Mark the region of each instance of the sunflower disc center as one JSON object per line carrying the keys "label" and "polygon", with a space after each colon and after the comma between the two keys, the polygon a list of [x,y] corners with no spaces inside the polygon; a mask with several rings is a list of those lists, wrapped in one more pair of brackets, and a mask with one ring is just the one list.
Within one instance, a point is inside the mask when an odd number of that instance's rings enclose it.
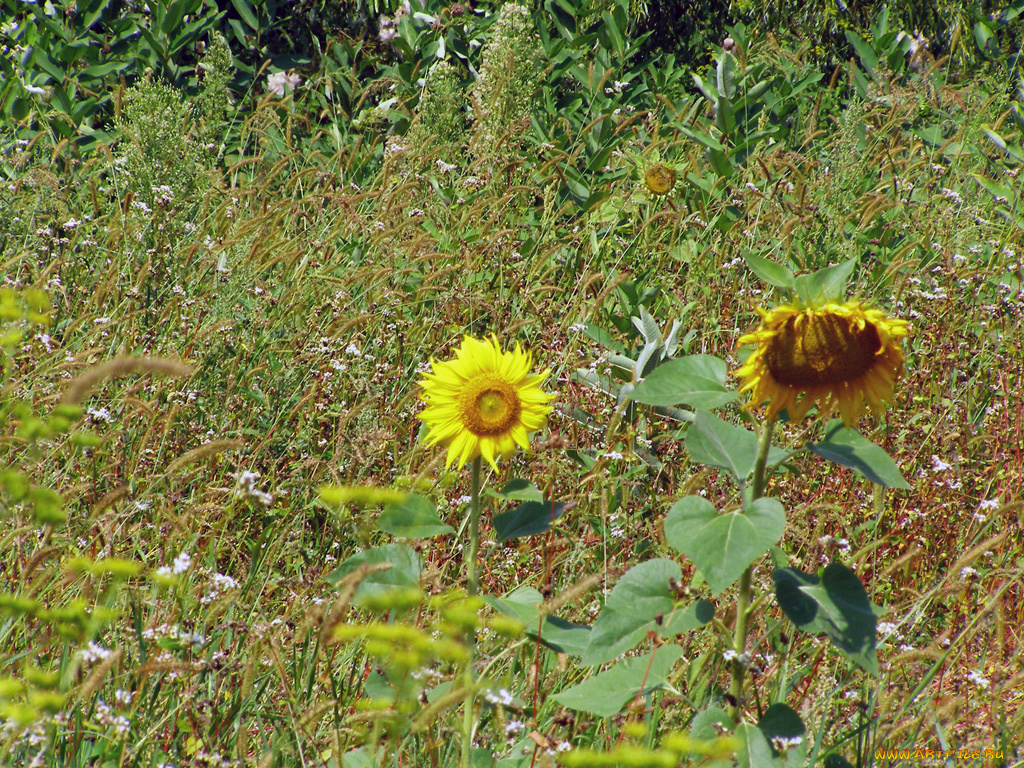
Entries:
{"label": "sunflower disc center", "polygon": [[788,318],[769,344],[764,360],[773,378],[781,384],[802,387],[831,386],[855,380],[871,370],[882,343],[875,326],[868,321],[861,328],[857,322],[840,315],[826,313],[822,314],[805,314]]}
{"label": "sunflower disc center", "polygon": [[676,181],[676,174],[674,170],[660,163],[658,163],[648,168],[644,175],[644,182],[650,192],[659,195],[666,195],[671,191]]}
{"label": "sunflower disc center", "polygon": [[516,424],[521,412],[521,403],[515,389],[509,383],[497,378],[487,377],[483,380],[471,384],[464,395],[462,403],[463,422],[472,433],[478,436],[493,436],[505,433]]}

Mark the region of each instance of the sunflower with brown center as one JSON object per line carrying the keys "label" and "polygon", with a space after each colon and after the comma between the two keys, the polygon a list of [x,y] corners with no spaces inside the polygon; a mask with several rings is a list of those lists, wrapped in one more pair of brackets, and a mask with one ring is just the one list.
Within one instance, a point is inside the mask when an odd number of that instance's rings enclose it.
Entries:
{"label": "sunflower with brown center", "polygon": [[675,169],[658,161],[645,169],[643,177],[645,186],[652,194],[660,196],[668,195],[674,187],[677,179],[677,173]]}
{"label": "sunflower with brown center", "polygon": [[418,416],[428,427],[426,445],[447,445],[447,466],[454,464],[461,468],[465,463],[482,456],[495,470],[497,457],[508,459],[515,453],[517,445],[525,449],[529,447],[528,436],[545,425],[553,396],[544,392],[540,385],[550,372],[532,373],[532,356],[517,344],[514,351],[502,351],[494,335],[481,341],[467,336],[451,361],[440,363],[431,360],[432,371],[419,382],[426,407]]}
{"label": "sunflower with brown center", "polygon": [[785,304],[766,312],[759,309],[762,318],[761,327],[737,340],[740,345],[752,344],[757,346],[736,374],[743,379],[740,392],[750,391],[752,405],[768,401],[768,418],[773,419],[785,408],[791,421],[800,421],[815,403],[823,415],[836,411],[848,427],[861,415],[865,402],[876,413],[884,412],[884,403],[891,399],[896,381],[903,373],[904,356],[900,339],[908,335],[908,322],[891,318],[878,309],[866,309],[858,300],[803,308]]}

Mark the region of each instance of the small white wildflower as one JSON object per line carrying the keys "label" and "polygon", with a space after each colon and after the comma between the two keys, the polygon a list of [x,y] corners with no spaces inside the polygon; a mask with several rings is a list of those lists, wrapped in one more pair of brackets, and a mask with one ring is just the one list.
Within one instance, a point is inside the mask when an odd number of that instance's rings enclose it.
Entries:
{"label": "small white wildflower", "polygon": [[239,587],[237,580],[230,576],[220,573],[216,573],[210,578],[213,586],[220,590],[235,589]]}
{"label": "small white wildflower", "polygon": [[897,625],[890,622],[878,622],[876,627],[878,634],[884,637],[897,633]]}
{"label": "small white wildflower", "polygon": [[173,562],[172,568],[174,575],[179,575],[186,572],[191,566],[192,561],[190,555],[186,552],[181,552],[175,559]]}
{"label": "small white wildflower", "polygon": [[972,567],[968,566],[961,569],[960,576],[963,580],[968,580],[977,576],[978,575],[978,571]]}
{"label": "small white wildflower", "polygon": [[603,458],[607,458],[613,460],[623,460],[623,454],[618,451],[613,450],[606,452],[602,455]]}
{"label": "small white wildflower", "polygon": [[285,72],[278,72],[268,75],[266,85],[267,91],[274,94],[279,97],[284,97],[286,87],[291,91],[295,91],[302,82],[302,78],[298,74]]}
{"label": "small white wildflower", "polygon": [[945,187],[940,190],[942,194],[953,202],[959,205],[963,203],[962,198],[956,191]]}
{"label": "small white wildflower", "polygon": [[82,651],[83,660],[87,663],[94,663],[105,659],[111,654],[111,650],[104,647],[91,640]]}
{"label": "small white wildflower", "polygon": [[940,459],[937,455],[932,455],[932,471],[937,472],[946,471],[952,469],[952,465]]}
{"label": "small white wildflower", "polygon": [[991,683],[989,679],[974,671],[968,673],[968,679],[983,690],[989,689]]}
{"label": "small white wildflower", "polygon": [[154,187],[150,190],[156,195],[155,202],[161,205],[168,206],[174,199],[174,193],[172,187],[165,185]]}
{"label": "small white wildflower", "polygon": [[995,498],[983,500],[979,504],[979,510],[993,510],[998,508],[1000,504],[999,500]]}
{"label": "small white wildflower", "polygon": [[525,724],[518,720],[511,720],[506,724],[505,729],[506,735],[510,737],[517,735],[525,730]]}
{"label": "small white wildflower", "polygon": [[506,689],[503,688],[496,692],[490,691],[485,694],[485,699],[490,703],[495,705],[508,706],[513,705],[513,698],[510,692]]}
{"label": "small white wildflower", "polygon": [[115,420],[106,406],[99,409],[90,408],[87,412],[88,416],[95,422],[100,422],[111,423]]}
{"label": "small white wildflower", "polygon": [[771,739],[771,743],[775,750],[779,752],[785,752],[791,748],[798,746],[803,742],[803,738],[800,736],[788,737],[776,736]]}
{"label": "small white wildflower", "polygon": [[254,500],[265,506],[270,506],[273,500],[272,495],[261,490],[255,486],[260,474],[247,470],[237,474],[237,478],[239,487],[236,491],[236,496],[243,496]]}

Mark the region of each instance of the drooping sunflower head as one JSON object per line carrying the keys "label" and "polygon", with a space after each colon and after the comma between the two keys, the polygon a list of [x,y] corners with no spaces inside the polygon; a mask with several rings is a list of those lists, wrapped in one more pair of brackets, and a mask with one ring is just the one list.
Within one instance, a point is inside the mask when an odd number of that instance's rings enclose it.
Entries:
{"label": "drooping sunflower head", "polygon": [[878,414],[883,411],[885,402],[891,399],[896,381],[903,373],[904,356],[900,339],[908,335],[908,323],[904,320],[890,318],[880,310],[864,308],[858,300],[804,308],[788,305],[779,306],[767,312],[761,311],[762,321],[759,329],[740,338],[739,345],[752,344],[756,347],[736,374],[743,379],[741,391],[750,391],[753,406],[768,400],[768,417],[773,418],[785,408],[791,421],[800,421],[816,402],[823,415],[836,410],[846,425],[852,425],[860,415],[865,403]]}
{"label": "drooping sunflower head", "polygon": [[517,344],[514,350],[502,351],[496,337],[481,340],[465,337],[453,360],[440,363],[431,360],[432,371],[419,382],[426,407],[419,415],[429,428],[425,441],[429,445],[441,444],[448,447],[447,464],[461,467],[467,462],[481,456],[496,470],[496,458],[510,459],[518,446],[528,448],[528,434],[545,426],[551,407],[549,403],[554,396],[544,392],[540,385],[550,372],[532,373],[532,356]]}
{"label": "drooping sunflower head", "polygon": [[673,189],[676,183],[677,175],[675,168],[660,162],[655,162],[647,167],[644,171],[643,178],[644,184],[649,192],[655,195],[661,196],[668,195]]}

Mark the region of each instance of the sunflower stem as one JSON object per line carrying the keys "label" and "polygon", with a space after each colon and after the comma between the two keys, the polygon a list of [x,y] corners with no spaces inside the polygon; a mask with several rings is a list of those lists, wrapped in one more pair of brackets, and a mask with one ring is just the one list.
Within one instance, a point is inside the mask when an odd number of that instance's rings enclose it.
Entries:
{"label": "sunflower stem", "polygon": [[472,462],[471,496],[469,530],[469,550],[466,563],[467,573],[467,593],[472,597],[478,595],[479,587],[477,568],[477,562],[479,543],[479,525],[482,458],[478,456]]}
{"label": "sunflower stem", "polygon": [[752,480],[751,502],[763,496],[767,477],[766,471],[768,456],[770,451],[772,435],[775,419],[769,416],[763,425],[759,440],[758,451],[756,458]]}
{"label": "sunflower stem", "polygon": [[[472,461],[470,514],[469,527],[469,549],[466,562],[468,595],[472,598],[478,594],[479,590],[477,563],[479,544],[479,524],[482,459],[479,455]],[[468,656],[464,676],[464,680],[468,690],[464,708],[461,768],[470,768],[474,725],[474,685],[473,666],[475,655],[475,630],[471,629],[467,635]]]}
{"label": "sunflower stem", "polygon": [[[733,649],[735,656],[732,660],[730,693],[732,700],[731,714],[734,721],[738,723],[742,713],[742,700],[747,664],[745,649],[749,628],[750,608],[752,600],[752,580],[754,563],[746,568],[741,577],[738,591],[736,621],[733,637]],[[768,455],[770,450],[774,419],[769,416],[762,428],[751,484],[751,502],[763,496],[766,482],[766,472]]]}

